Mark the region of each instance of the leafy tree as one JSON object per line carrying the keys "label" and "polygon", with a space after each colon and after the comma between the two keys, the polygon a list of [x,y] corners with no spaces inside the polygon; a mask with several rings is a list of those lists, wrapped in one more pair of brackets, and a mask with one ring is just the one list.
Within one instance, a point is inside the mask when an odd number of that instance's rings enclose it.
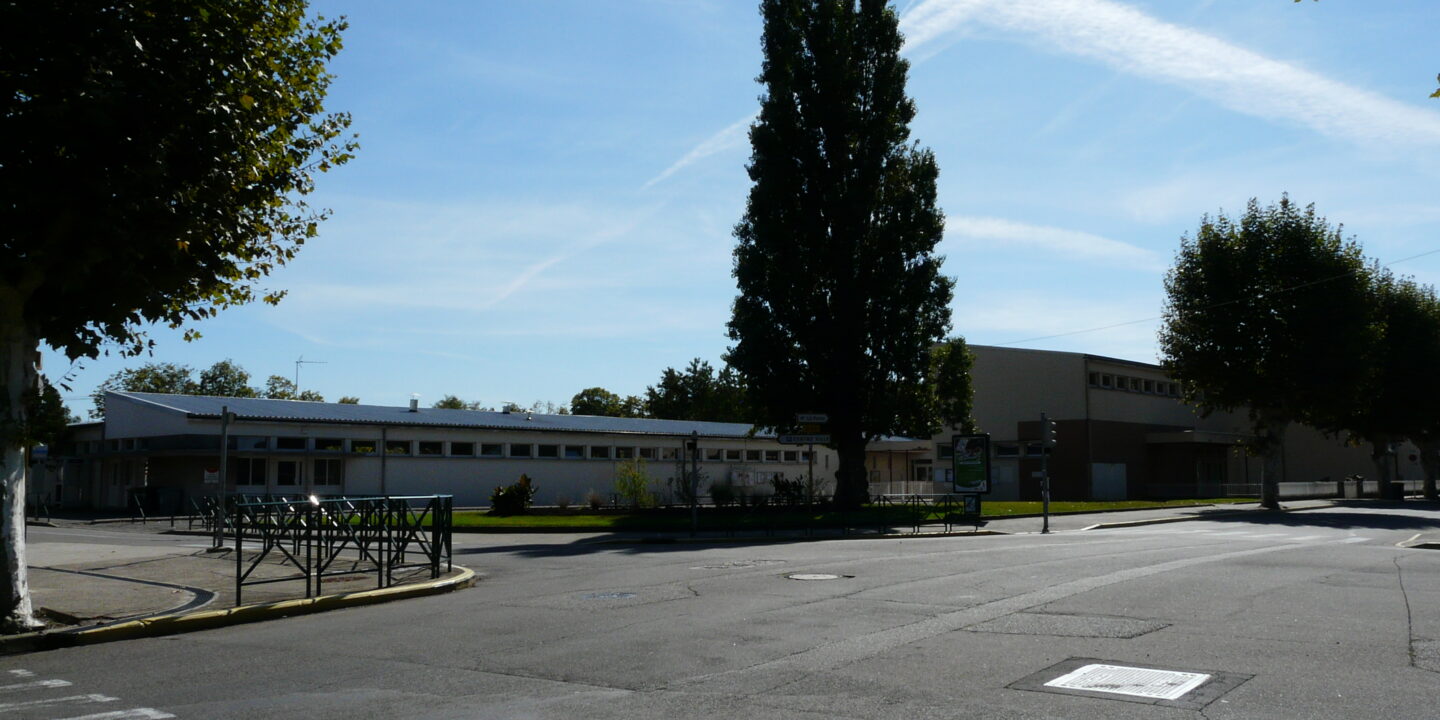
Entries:
{"label": "leafy tree", "polygon": [[261,396],[270,399],[297,400],[301,401],[324,402],[323,396],[315,391],[307,390],[297,393],[295,383],[289,379],[279,375],[270,375]]}
{"label": "leafy tree", "polygon": [[193,379],[193,370],[187,366],[165,362],[150,362],[138,368],[126,369],[117,372],[98,385],[91,396],[94,407],[90,412],[92,418],[104,418],[104,397],[106,392],[117,391],[177,394],[194,394],[198,386]]}
{"label": "leafy tree", "polygon": [[744,388],[737,373],[727,365],[717,373],[708,362],[695,358],[683,372],[666,367],[658,384],[646,388],[645,405],[650,416],[664,419],[733,422],[745,422],[750,419],[745,404]]}
{"label": "leafy tree", "polygon": [[225,397],[256,397],[257,391],[249,385],[250,374],[231,360],[227,359],[216,363],[200,374],[199,382],[193,390],[194,394]]}
{"label": "leafy tree", "polygon": [[970,433],[978,431],[971,414],[973,405],[973,390],[971,374],[975,358],[963,337],[956,336],[934,346],[930,350],[923,400],[914,406],[915,414],[903,419],[902,433],[912,437],[930,437],[944,429]]}
{"label": "leafy tree", "polygon": [[1194,238],[1183,237],[1175,264],[1165,279],[1167,298],[1159,338],[1165,370],[1182,383],[1184,398],[1204,413],[1248,407],[1256,437],[1251,450],[1265,456],[1261,504],[1277,507],[1284,433],[1291,422],[1305,422],[1325,430],[1338,431],[1371,385],[1371,352],[1382,336],[1370,303],[1370,276],[1358,246],[1316,214],[1312,205],[1302,209],[1283,196],[1279,204],[1262,207],[1253,199],[1240,219],[1204,217]]}
{"label": "leafy tree", "polygon": [[572,398],[570,405],[570,413],[577,415],[589,415],[615,417],[646,417],[644,401],[636,396],[627,396],[623,398],[601,387],[594,387],[583,390]]}
{"label": "leafy tree", "polygon": [[1440,375],[1435,372],[1436,361],[1440,358],[1440,303],[1431,287],[1419,285],[1412,280],[1394,277],[1389,271],[1377,269],[1372,272],[1372,303],[1383,329],[1383,339],[1371,348],[1349,348],[1350,352],[1364,353],[1375,368],[1368,387],[1348,416],[1338,422],[1356,439],[1370,445],[1383,492],[1394,472],[1392,444],[1408,438],[1420,448],[1425,477],[1425,496],[1435,500],[1436,475],[1440,468],[1440,422],[1433,410],[1440,401]]}
{"label": "leafy tree", "polygon": [[728,328],[734,344],[726,357],[745,380],[754,421],[780,429],[792,426],[795,412],[825,412],[838,458],[836,502],[851,508],[869,499],[864,457],[867,440],[900,430],[925,412],[930,349],[949,329],[953,280],[940,275],[942,259],[933,252],[943,233],[943,215],[935,203],[937,168],[932,152],[909,142],[909,126],[916,110],[904,91],[909,64],[899,56],[902,41],[895,12],[881,0],[764,0],[761,5],[764,21],[761,111],[750,131],[752,153],[747,172],[753,182],[744,216],[735,229],[734,273],[739,291]]}
{"label": "leafy tree", "polygon": [[0,27],[12,29],[0,47],[0,231],[0,465],[3,469],[3,513],[0,522],[0,626],[11,631],[36,627],[29,596],[23,539],[24,469],[18,431],[25,423],[23,397],[35,384],[34,356],[42,341],[74,359],[96,356],[107,342],[130,354],[149,347],[142,328],[154,321],[177,327],[258,298],[275,303],[283,293],[259,290],[256,283],[293,256],[324,216],[303,204],[316,175],[348,160],[355,144],[340,137],[350,123],[346,114],[326,114],[322,104],[331,79],[325,65],[340,50],[343,22],[307,18],[305,0],[257,0],[239,4],[193,0],[0,2]]}
{"label": "leafy tree", "polygon": [[340,404],[360,404],[360,398],[353,396],[343,396],[336,401]]}
{"label": "leafy tree", "polygon": [[465,401],[457,396],[447,394],[433,404],[432,407],[438,409],[479,410],[483,409],[482,405],[480,401]]}
{"label": "leafy tree", "polygon": [[69,434],[69,424],[80,421],[67,409],[55,387],[42,377],[39,382],[39,390],[32,390],[27,399],[26,418],[26,425],[22,434],[22,442],[27,448],[36,445],[54,445],[65,441]]}

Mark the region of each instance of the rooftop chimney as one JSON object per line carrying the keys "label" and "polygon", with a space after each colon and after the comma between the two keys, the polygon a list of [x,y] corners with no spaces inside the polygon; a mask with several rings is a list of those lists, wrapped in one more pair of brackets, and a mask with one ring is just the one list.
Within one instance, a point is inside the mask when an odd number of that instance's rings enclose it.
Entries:
{"label": "rooftop chimney", "polygon": [[419,398],[418,394],[412,394],[409,404],[409,412],[418,412],[418,408]]}

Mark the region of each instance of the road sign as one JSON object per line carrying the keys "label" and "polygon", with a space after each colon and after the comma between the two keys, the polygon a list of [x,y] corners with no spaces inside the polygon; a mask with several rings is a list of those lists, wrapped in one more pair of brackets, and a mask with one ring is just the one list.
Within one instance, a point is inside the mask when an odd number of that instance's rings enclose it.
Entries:
{"label": "road sign", "polygon": [[988,493],[990,489],[991,474],[990,469],[990,434],[978,434],[974,435],[952,435],[954,474],[954,493]]}
{"label": "road sign", "polygon": [[777,441],[781,444],[801,445],[818,444],[827,444],[831,442],[831,436],[828,434],[794,434],[792,435],[782,435],[778,436]]}
{"label": "road sign", "polygon": [[203,480],[205,484],[219,484],[219,471],[218,467],[206,467],[204,470]]}
{"label": "road sign", "polygon": [[828,414],[820,413],[797,413],[795,417],[796,422],[801,424],[808,423],[813,423],[822,424],[828,422]]}

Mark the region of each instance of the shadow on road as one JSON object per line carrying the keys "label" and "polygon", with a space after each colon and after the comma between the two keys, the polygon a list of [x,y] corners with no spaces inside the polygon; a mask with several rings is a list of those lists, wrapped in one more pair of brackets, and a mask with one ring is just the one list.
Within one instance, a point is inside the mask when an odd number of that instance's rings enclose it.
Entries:
{"label": "shadow on road", "polygon": [[[1272,527],[1326,527],[1346,529],[1407,530],[1440,530],[1440,504],[1423,501],[1385,503],[1370,501],[1340,501],[1332,508],[1299,512],[1272,512],[1259,510],[1234,514],[1199,513],[1197,517],[1214,522]],[[1427,511],[1430,515],[1402,514],[1397,511]]]}

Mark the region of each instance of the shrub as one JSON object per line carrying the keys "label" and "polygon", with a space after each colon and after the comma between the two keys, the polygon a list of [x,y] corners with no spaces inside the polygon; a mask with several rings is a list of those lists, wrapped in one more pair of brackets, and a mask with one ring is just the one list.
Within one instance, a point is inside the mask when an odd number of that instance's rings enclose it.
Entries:
{"label": "shrub", "polygon": [[776,504],[783,505],[800,505],[805,503],[808,498],[804,481],[800,479],[790,480],[782,473],[778,473],[773,476],[771,483],[773,490],[773,499]]}
{"label": "shrub", "polygon": [[557,495],[556,502],[557,507],[561,510],[567,510],[572,503],[571,498],[565,494]]}
{"label": "shrub", "polygon": [[713,503],[718,507],[725,507],[735,502],[737,495],[734,487],[729,480],[717,480],[710,485],[710,496]]}
{"label": "shrub", "polygon": [[704,485],[708,477],[707,473],[703,470],[694,473],[682,464],[676,477],[667,478],[667,484],[670,494],[679,504],[688,505],[698,501],[697,493],[699,488]]}
{"label": "shrub", "polygon": [[591,510],[600,510],[604,505],[604,497],[592,489],[586,494],[586,502]]}
{"label": "shrub", "polygon": [[635,457],[617,464],[614,486],[616,494],[633,508],[650,508],[656,506],[656,500],[650,489],[650,479],[646,469],[645,459]]}
{"label": "shrub", "polygon": [[524,514],[531,504],[536,490],[527,474],[522,474],[515,484],[498,486],[492,493],[490,515],[507,515]]}

